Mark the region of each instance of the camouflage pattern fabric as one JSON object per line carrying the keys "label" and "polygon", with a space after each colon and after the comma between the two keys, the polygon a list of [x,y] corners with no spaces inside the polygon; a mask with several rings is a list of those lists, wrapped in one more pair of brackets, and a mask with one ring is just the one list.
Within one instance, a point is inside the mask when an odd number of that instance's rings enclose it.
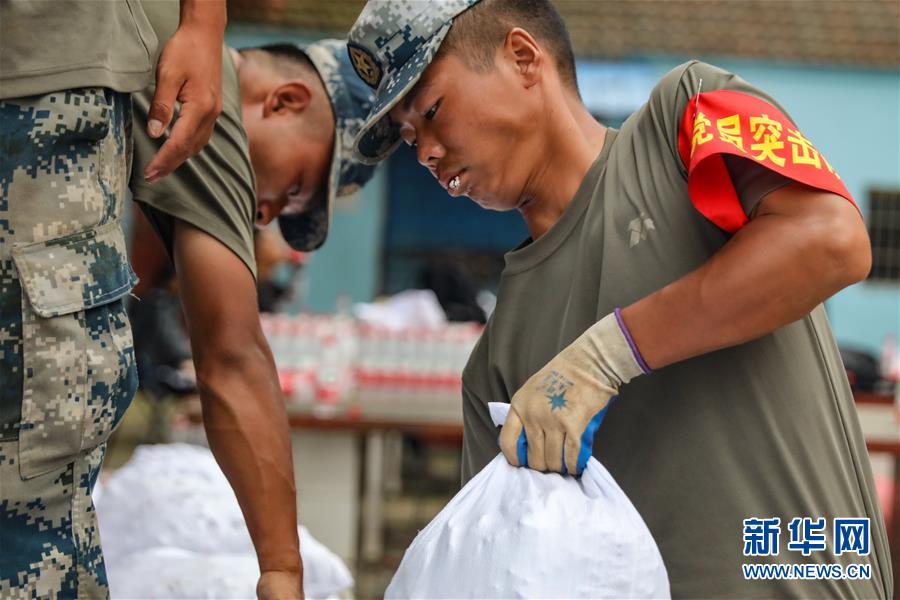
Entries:
{"label": "camouflage pattern fabric", "polygon": [[[121,222],[131,149],[129,96],[101,88],[84,88],[25,98],[0,100],[0,449],[0,597],[91,597],[80,590],[103,590],[102,561],[98,544],[95,552],[84,549],[85,530],[78,531],[84,515],[91,513],[90,490],[102,457],[101,447],[126,411],[137,385],[132,338],[123,300],[137,280],[128,263]],[[74,501],[82,487],[87,500]]]}
{"label": "camouflage pattern fabric", "polygon": [[450,29],[455,17],[481,0],[368,0],[348,35],[347,49],[357,76],[375,91],[375,102],[355,141],[355,157],[365,164],[374,164],[388,157],[400,143],[399,131],[387,113],[410,91],[432,60]]}
{"label": "camouflage pattern fabric", "polygon": [[42,598],[69,599],[96,599],[108,597],[107,582],[96,516],[91,498],[106,448],[105,443],[80,456],[67,466],[28,480],[19,478],[16,441],[0,442],[0,482],[3,486],[0,501],[0,582],[0,597],[6,600]]}
{"label": "camouflage pattern fabric", "polygon": [[338,197],[348,195],[360,189],[373,175],[375,167],[360,163],[354,158],[353,151],[355,137],[372,107],[372,92],[355,74],[343,40],[325,39],[306,46],[298,46],[308,57],[315,67],[328,95],[335,121],[335,132],[334,145],[327,187],[312,208],[301,214],[284,213],[279,218],[279,226],[286,241],[294,248],[301,251],[311,251],[323,246],[330,225],[334,199]]}

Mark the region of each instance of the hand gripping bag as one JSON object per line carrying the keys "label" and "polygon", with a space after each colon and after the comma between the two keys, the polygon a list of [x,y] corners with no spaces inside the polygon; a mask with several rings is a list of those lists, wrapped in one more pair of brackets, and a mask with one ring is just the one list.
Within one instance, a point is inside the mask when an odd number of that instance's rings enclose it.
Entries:
{"label": "hand gripping bag", "polygon": [[[591,457],[580,479],[510,466],[501,453],[471,480],[412,542],[384,596],[388,598],[670,598],[666,569],[654,540],[638,512],[605,468]],[[508,404],[490,403],[492,417],[497,426],[505,420]]]}

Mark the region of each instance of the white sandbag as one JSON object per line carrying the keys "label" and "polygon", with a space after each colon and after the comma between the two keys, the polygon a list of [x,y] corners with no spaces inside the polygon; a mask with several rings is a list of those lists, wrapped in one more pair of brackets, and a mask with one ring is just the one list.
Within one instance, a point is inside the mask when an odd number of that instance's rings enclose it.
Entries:
{"label": "white sandbag", "polygon": [[103,482],[94,498],[106,560],[111,563],[134,552],[156,547],[174,547],[203,553],[252,551],[252,544],[240,509],[232,490],[208,449],[188,444],[143,445],[136,449],[132,459]]}
{"label": "white sandbag", "polygon": [[[390,598],[670,598],[667,574],[657,547],[642,518],[605,468],[592,457],[580,479],[510,466],[500,454],[471,480],[412,542],[384,596]],[[501,424],[509,405],[491,406],[492,419]]]}
{"label": "white sandbag", "polygon": [[[140,598],[153,599],[186,599],[201,598],[230,599],[253,599],[259,575],[257,557],[252,553],[200,553],[173,547],[157,547],[135,552],[106,565],[111,600]],[[330,598],[353,586],[353,580],[343,563],[307,531],[304,527],[300,527],[300,541],[304,567],[304,591],[307,598],[314,599]]]}
{"label": "white sandbag", "polygon": [[[177,598],[208,597],[248,597],[243,592],[248,590],[253,598],[259,573],[251,539],[233,491],[208,448],[186,444],[138,446],[132,459],[97,487],[94,496],[112,598],[156,597]],[[353,579],[344,562],[299,526],[304,573],[304,587],[308,597],[323,598],[338,594],[353,586]],[[234,596],[225,596],[220,578],[234,589]],[[208,596],[194,594],[203,589],[211,590]]]}
{"label": "white sandbag", "polygon": [[259,574],[256,556],[244,554],[212,554],[206,555],[178,548],[160,547],[136,552],[115,563],[114,567],[107,567],[110,590],[112,600],[137,598],[146,599],[252,599],[256,597],[255,588]]}
{"label": "white sandbag", "polygon": [[351,588],[354,584],[353,578],[343,561],[323,544],[311,535],[306,528],[301,526],[299,532],[302,559],[304,566],[304,590],[307,598],[323,598],[335,596]]}

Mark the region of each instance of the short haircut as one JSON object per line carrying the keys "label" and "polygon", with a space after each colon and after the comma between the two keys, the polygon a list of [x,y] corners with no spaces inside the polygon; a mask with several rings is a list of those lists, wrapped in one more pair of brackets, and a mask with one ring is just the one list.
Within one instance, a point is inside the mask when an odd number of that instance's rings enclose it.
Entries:
{"label": "short haircut", "polygon": [[239,51],[244,54],[251,54],[263,52],[268,59],[267,64],[282,75],[289,78],[300,77],[304,79],[314,72],[318,78],[318,71],[305,52],[295,44],[287,43],[276,43],[257,47],[245,48]]}
{"label": "short haircut", "polygon": [[480,71],[493,69],[496,50],[504,41],[510,29],[519,27],[529,32],[547,50],[554,60],[562,82],[577,94],[578,90],[574,54],[569,34],[562,18],[549,0],[483,0],[456,17],[438,52],[438,56],[451,53],[461,58],[470,68]]}

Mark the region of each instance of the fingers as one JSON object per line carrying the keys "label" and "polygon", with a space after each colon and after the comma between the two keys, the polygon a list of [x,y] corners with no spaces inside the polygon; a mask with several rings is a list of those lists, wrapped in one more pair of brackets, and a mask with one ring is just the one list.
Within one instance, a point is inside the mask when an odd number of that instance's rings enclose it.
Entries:
{"label": "fingers", "polygon": [[184,82],[184,77],[168,75],[169,71],[164,65],[160,65],[157,71],[156,90],[148,112],[147,134],[152,138],[158,138],[168,127],[173,117],[177,96]]}
{"label": "fingers", "polygon": [[209,118],[213,113],[201,114],[201,109],[184,102],[179,117],[176,121],[170,136],[147,166],[144,173],[147,181],[151,183],[171,173],[190,157],[199,152],[208,141],[214,127],[215,117]]}
{"label": "fingers", "polygon": [[520,437],[524,432],[524,428],[520,419],[513,409],[510,409],[504,425],[501,430],[500,435],[500,442],[501,450],[509,464],[515,466],[521,466],[519,458],[519,441]]}
{"label": "fingers", "polygon": [[578,460],[581,450],[581,437],[580,432],[570,428],[566,432],[564,447],[565,451],[565,462],[567,473],[573,475],[580,474],[578,470]]}
{"label": "fingers", "polygon": [[546,471],[547,467],[545,453],[545,438],[543,430],[536,427],[530,428],[526,422],[525,426],[526,436],[528,443],[527,447],[528,467],[541,472]]}
{"label": "fingers", "polygon": [[562,431],[544,431],[544,461],[547,466],[547,470],[559,473],[563,473],[563,447],[566,437]]}
{"label": "fingers", "polygon": [[[167,129],[173,118],[177,96],[184,82],[184,78],[180,76],[170,75],[164,64],[160,62],[157,72],[156,90],[148,111],[147,124],[147,134],[153,139],[159,138]],[[168,140],[145,168],[144,173],[145,180],[149,183],[153,183],[160,178],[170,173],[172,169],[165,173],[165,168],[169,166],[172,160],[160,160],[160,155],[169,144]]]}
{"label": "fingers", "polygon": [[544,437],[544,452],[546,468],[549,471],[563,473],[563,459],[564,443],[565,437],[562,431],[546,431]]}
{"label": "fingers", "polygon": [[182,106],[169,137],[144,170],[145,180],[151,183],[173,171],[190,156],[199,152],[209,139],[217,117],[221,110],[221,58],[222,46],[221,29],[187,25],[184,20],[162,49],[157,66],[156,90],[148,111],[147,132],[153,139],[161,137],[173,121],[178,101]]}

